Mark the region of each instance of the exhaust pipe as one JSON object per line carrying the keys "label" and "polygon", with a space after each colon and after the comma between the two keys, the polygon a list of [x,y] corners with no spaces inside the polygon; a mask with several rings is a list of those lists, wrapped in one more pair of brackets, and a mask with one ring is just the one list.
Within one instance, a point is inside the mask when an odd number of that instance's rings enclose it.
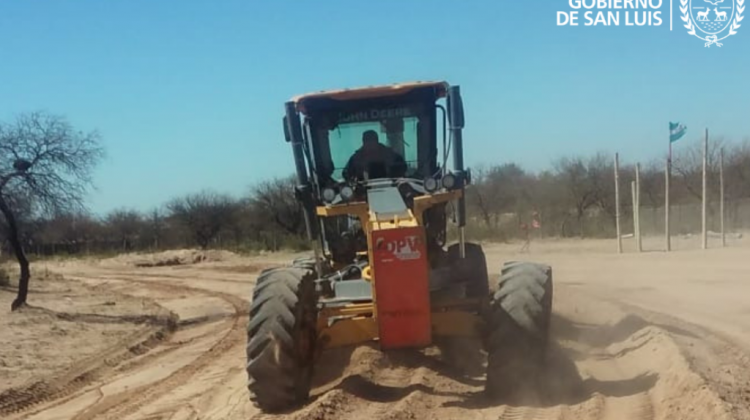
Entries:
{"label": "exhaust pipe", "polygon": [[466,218],[465,193],[465,181],[466,179],[464,166],[463,147],[462,131],[464,127],[464,110],[460,90],[460,86],[450,86],[448,92],[447,100],[449,119],[451,139],[453,146],[453,165],[462,194],[458,201],[457,212],[457,220],[459,228],[459,250],[460,258],[465,258],[465,230]]}

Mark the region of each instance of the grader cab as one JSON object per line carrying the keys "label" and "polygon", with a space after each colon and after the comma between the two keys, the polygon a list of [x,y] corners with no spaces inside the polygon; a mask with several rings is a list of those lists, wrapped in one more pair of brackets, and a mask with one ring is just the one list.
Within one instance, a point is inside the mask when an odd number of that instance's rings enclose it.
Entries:
{"label": "grader cab", "polygon": [[[514,382],[542,362],[552,306],[552,268],[538,263],[510,262],[503,265],[496,287],[490,287],[487,264],[481,245],[465,241],[465,188],[471,184],[470,172],[464,167],[463,146],[464,111],[460,88],[443,82],[417,82],[400,84],[319,92],[296,97],[285,103],[284,134],[293,151],[297,180],[295,194],[304,211],[308,235],[314,250],[313,257],[293,261],[288,266],[266,270],[258,276],[252,298],[247,343],[248,387],[252,401],[266,412],[285,410],[304,403],[309,395],[315,364],[321,352],[331,348],[373,342],[383,350],[429,347],[442,338],[479,337],[487,354],[486,391],[499,396],[515,386]],[[456,221],[458,241],[448,245],[448,220]]]}

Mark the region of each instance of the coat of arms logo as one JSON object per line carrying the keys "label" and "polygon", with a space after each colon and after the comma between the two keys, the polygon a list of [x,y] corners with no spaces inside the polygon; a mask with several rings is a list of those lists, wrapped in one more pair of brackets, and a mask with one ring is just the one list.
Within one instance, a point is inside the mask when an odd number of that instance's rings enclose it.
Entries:
{"label": "coat of arms logo", "polygon": [[722,46],[721,42],[728,37],[736,34],[743,19],[744,5],[745,0],[680,0],[681,17],[689,34],[705,41],[704,47],[710,47],[711,45]]}

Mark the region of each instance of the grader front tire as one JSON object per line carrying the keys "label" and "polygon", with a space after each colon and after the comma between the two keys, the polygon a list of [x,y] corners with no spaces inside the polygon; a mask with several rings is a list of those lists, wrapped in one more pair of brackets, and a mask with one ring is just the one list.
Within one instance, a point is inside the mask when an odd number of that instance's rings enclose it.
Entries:
{"label": "grader front tire", "polygon": [[513,262],[504,264],[498,289],[493,295],[486,321],[488,325],[487,346],[488,357],[486,391],[492,397],[506,397],[513,391],[528,386],[535,387],[537,377],[544,363],[547,346],[552,307],[552,271],[550,267],[542,264],[522,262]]}
{"label": "grader front tire", "polygon": [[316,301],[313,271],[309,269],[290,267],[265,271],[259,277],[256,284],[250,309],[246,351],[247,361],[248,388],[251,401],[264,412],[276,412],[285,410],[303,403],[308,398],[311,385],[314,352],[316,341]]}

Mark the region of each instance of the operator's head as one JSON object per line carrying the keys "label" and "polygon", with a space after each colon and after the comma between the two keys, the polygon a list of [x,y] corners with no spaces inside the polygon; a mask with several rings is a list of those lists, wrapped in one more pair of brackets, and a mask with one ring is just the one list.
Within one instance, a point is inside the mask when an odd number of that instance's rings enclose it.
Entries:
{"label": "operator's head", "polygon": [[378,135],[376,131],[372,130],[368,130],[363,133],[362,140],[363,147],[367,149],[371,149],[379,143],[378,139]]}

